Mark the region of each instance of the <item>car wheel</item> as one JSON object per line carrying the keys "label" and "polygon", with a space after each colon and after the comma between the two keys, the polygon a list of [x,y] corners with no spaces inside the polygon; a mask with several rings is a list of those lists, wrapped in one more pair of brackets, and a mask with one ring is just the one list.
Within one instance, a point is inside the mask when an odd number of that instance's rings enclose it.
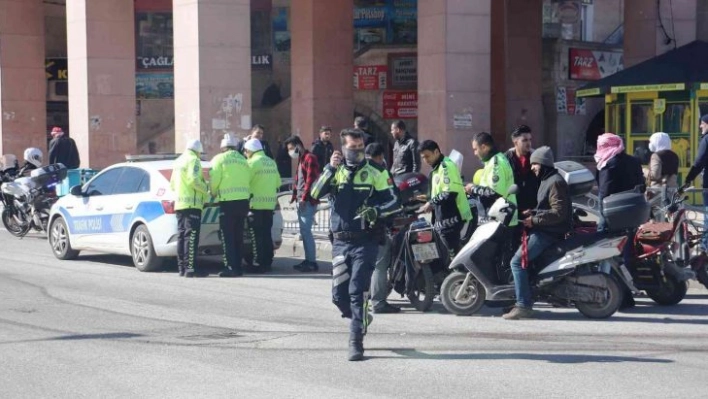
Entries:
{"label": "car wheel", "polygon": [[49,240],[53,253],[58,259],[67,260],[75,259],[78,255],[79,251],[72,249],[68,231],[64,218],[58,217],[52,222],[49,233]]}
{"label": "car wheel", "polygon": [[164,259],[157,256],[148,230],[145,225],[139,225],[135,230],[131,238],[131,253],[135,267],[142,272],[148,272],[157,271],[161,269]]}

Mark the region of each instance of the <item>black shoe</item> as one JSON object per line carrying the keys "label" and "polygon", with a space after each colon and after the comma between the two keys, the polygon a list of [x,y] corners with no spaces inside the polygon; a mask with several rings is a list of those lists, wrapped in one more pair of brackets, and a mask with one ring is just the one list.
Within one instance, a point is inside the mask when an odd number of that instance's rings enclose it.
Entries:
{"label": "black shoe", "polygon": [[307,261],[303,261],[293,266],[293,270],[294,269],[298,271],[302,271],[302,268],[307,266]]}
{"label": "black shoe", "polygon": [[179,269],[178,275],[181,277],[182,277],[186,274],[185,273],[184,269]]}
{"label": "black shoe", "polygon": [[315,262],[311,262],[305,261],[300,264],[301,265],[296,265],[296,270],[300,271],[301,272],[315,272],[319,270],[319,265]]}
{"label": "black shoe", "polygon": [[218,275],[219,277],[224,278],[239,277],[243,275],[243,272],[239,269],[234,269],[234,270],[226,268],[221,271]]}
{"label": "black shoe", "polygon": [[200,271],[191,270],[187,270],[185,273],[184,277],[187,278],[203,278],[208,276],[208,273],[207,273]]}
{"label": "black shoe", "polygon": [[377,305],[373,307],[373,313],[376,314],[399,313],[402,310],[398,307],[394,306],[390,304],[386,301],[382,301],[377,304]]}
{"label": "black shoe", "polygon": [[360,361],[364,359],[364,355],[363,338],[362,336],[350,336],[349,345],[348,361]]}

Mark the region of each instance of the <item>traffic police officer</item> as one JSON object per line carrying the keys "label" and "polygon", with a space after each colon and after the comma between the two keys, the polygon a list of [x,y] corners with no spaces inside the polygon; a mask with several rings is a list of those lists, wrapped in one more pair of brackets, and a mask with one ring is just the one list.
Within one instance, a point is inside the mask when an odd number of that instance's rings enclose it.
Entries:
{"label": "traffic police officer", "polygon": [[254,257],[260,268],[254,268],[253,272],[263,273],[271,270],[274,253],[274,249],[271,232],[273,223],[273,216],[277,202],[277,193],[282,182],[275,161],[265,154],[260,139],[249,139],[244,145],[244,150],[248,157],[248,164],[251,172],[249,185],[250,189],[250,207],[252,218],[250,225]]}
{"label": "traffic police officer", "polygon": [[208,275],[196,269],[195,259],[197,254],[201,224],[201,214],[208,195],[207,185],[203,176],[200,155],[203,150],[201,142],[197,139],[188,141],[185,152],[175,160],[169,186],[177,196],[175,204],[175,209],[178,221],[178,244],[177,251],[179,274],[185,277],[204,277]]}
{"label": "traffic police officer", "polygon": [[432,167],[429,179],[430,183],[428,201],[420,208],[420,213],[434,211],[434,228],[440,234],[452,260],[459,249],[462,229],[467,222],[472,219],[472,215],[460,174],[456,164],[449,158],[442,154],[437,143],[432,140],[424,140],[419,147],[420,153],[427,164]]}
{"label": "traffic police officer", "polygon": [[244,229],[245,221],[249,211],[250,168],[245,157],[236,151],[237,141],[232,135],[227,133],[221,142],[221,148],[222,152],[214,157],[211,162],[210,178],[211,192],[218,202],[220,207],[219,221],[221,238],[224,255],[224,269],[220,272],[219,277],[236,277],[244,274],[241,266]]}
{"label": "traffic police officer", "polygon": [[384,230],[373,231],[369,228],[379,219],[387,217],[401,209],[399,201],[394,192],[392,181],[383,171],[381,167],[375,166],[365,160],[363,132],[357,129],[348,129],[341,132],[342,152],[336,151],[320,177],[311,190],[311,196],[316,199],[320,199],[329,194],[333,196],[333,208],[331,216],[331,229],[333,233],[332,261],[333,267],[333,301],[342,313],[342,317],[350,319],[349,361],[363,360],[363,337],[371,317],[368,313],[368,303],[364,297],[369,288],[373,271],[375,267],[378,245]]}

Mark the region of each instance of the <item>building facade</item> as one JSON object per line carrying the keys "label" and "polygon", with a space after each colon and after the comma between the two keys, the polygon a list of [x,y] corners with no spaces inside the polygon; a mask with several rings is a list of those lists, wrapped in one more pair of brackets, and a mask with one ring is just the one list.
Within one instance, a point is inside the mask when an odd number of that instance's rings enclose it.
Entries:
{"label": "building facade", "polygon": [[697,22],[708,12],[706,0],[425,0],[0,0],[0,153],[20,153],[29,145],[45,149],[50,126],[61,125],[77,142],[84,167],[100,168],[123,160],[125,153],[179,152],[190,138],[201,138],[209,155],[215,154],[224,132],[244,136],[253,124],[263,124],[272,147],[289,134],[300,134],[306,143],[314,139],[320,125],[331,126],[335,132],[351,125],[355,114],[369,117],[371,130],[383,144],[389,145],[389,124],[402,118],[419,140],[432,138],[447,152],[455,148],[466,157],[464,172],[468,177],[477,166],[469,141],[478,131],[491,131],[499,142],[508,145],[508,133],[515,124],[527,124],[535,131],[535,145],[550,144],[561,157],[583,156],[592,151],[593,137],[604,129],[601,100],[576,100],[573,91],[584,84],[697,39],[708,38],[707,28]]}

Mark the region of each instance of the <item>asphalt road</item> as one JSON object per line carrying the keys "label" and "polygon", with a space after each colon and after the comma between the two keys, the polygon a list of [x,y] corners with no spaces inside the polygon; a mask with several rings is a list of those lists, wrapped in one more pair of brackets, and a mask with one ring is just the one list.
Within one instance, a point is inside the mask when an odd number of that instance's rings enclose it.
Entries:
{"label": "asphalt road", "polygon": [[56,261],[43,238],[31,237],[19,240],[0,230],[0,398],[165,397],[275,397],[282,398],[383,397],[412,398],[416,397],[593,398],[623,397],[706,398],[708,359],[708,290],[694,285],[685,301],[676,307],[654,307],[649,299],[639,298],[637,308],[602,321],[587,320],[576,311],[540,307],[538,320],[504,321],[497,309],[485,309],[480,317],[457,317],[444,313],[441,304],[425,315],[407,308],[401,315],[376,315],[366,342],[368,360],[356,363],[346,362],[347,325],[330,302],[329,267],[318,275],[302,275],[291,272],[294,259],[278,258],[273,275],[228,279],[181,279],[174,273],[144,274],[131,267],[129,258],[88,254],[75,261]]}

